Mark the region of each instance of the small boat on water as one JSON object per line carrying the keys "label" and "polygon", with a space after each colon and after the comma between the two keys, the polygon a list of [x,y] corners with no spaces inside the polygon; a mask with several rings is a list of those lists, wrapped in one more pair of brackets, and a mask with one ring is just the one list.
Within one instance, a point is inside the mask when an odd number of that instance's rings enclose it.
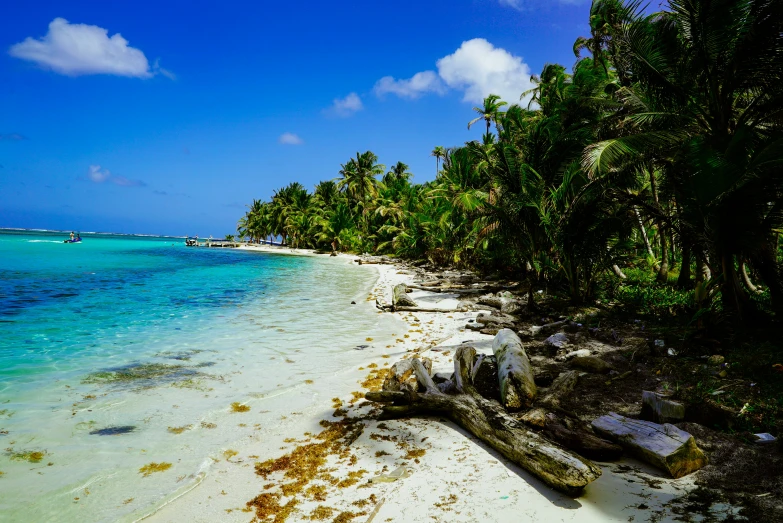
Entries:
{"label": "small boat on water", "polygon": [[70,238],[65,240],[64,239],[64,243],[81,243],[82,240],[79,232],[74,237],[74,233],[71,233]]}

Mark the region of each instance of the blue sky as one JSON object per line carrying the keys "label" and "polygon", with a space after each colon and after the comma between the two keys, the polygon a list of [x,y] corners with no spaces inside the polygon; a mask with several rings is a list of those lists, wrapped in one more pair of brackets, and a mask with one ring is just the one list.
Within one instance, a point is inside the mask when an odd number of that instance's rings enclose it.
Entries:
{"label": "blue sky", "polygon": [[435,177],[434,145],[454,146],[481,136],[480,126],[467,130],[473,107],[490,91],[512,101],[529,86],[529,77],[549,61],[573,66],[572,44],[579,35],[588,35],[589,0],[496,0],[361,2],[234,2],[230,1],[40,2],[34,1],[4,4],[0,32],[0,226],[186,235],[221,236],[232,231],[252,198],[268,199],[274,189],[296,180],[311,189],[318,181],[337,177],[340,166],[358,151],[373,150],[387,166],[401,160],[409,165],[418,183]]}

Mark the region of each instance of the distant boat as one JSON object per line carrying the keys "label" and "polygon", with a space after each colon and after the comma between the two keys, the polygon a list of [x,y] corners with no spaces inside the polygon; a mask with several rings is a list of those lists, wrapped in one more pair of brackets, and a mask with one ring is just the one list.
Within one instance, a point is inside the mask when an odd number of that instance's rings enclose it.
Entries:
{"label": "distant boat", "polygon": [[64,240],[64,243],[81,243],[82,240],[80,234],[76,234],[78,235],[74,238],[71,238]]}

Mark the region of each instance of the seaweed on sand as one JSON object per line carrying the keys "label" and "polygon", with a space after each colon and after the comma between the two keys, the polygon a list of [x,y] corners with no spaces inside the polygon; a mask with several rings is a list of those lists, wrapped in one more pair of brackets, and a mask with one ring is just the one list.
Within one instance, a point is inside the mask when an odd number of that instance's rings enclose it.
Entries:
{"label": "seaweed on sand", "polygon": [[243,412],[247,412],[251,410],[250,406],[242,404],[243,403],[237,402],[233,402],[231,405],[232,412],[239,413]]}
{"label": "seaweed on sand", "polygon": [[139,473],[142,473],[145,478],[153,473],[167,471],[173,464],[165,462],[157,463],[153,462],[144,466],[139,469]]}
{"label": "seaweed on sand", "polygon": [[14,451],[13,448],[7,448],[6,452],[10,459],[14,461],[27,461],[31,463],[38,463],[47,455],[47,451]]}
{"label": "seaweed on sand", "polygon": [[192,378],[200,373],[191,368],[178,364],[146,363],[137,363],[113,368],[91,373],[81,381],[85,384],[114,385],[141,385],[148,386],[179,381]]}
{"label": "seaweed on sand", "polygon": [[[263,522],[273,518],[275,522],[283,522],[290,515],[298,501],[295,496],[304,492],[305,496],[310,496],[319,501],[325,498],[325,489],[308,487],[315,479],[323,479],[328,456],[333,455],[346,460],[350,453],[349,447],[364,430],[364,425],[359,418],[348,418],[333,422],[322,420],[321,425],[325,429],[314,437],[317,442],[303,444],[282,457],[255,464],[255,473],[265,479],[274,473],[281,472],[288,483],[280,485],[281,493],[263,493],[248,502],[247,506],[255,509],[257,519]],[[349,480],[357,479],[367,471],[360,471],[349,475]],[[291,499],[284,505],[279,504],[283,496]]]}

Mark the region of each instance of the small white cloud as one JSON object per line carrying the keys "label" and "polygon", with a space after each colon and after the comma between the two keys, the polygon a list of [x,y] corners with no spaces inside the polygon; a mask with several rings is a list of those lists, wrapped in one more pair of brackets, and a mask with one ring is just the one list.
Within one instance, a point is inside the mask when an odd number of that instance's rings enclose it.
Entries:
{"label": "small white cloud", "polygon": [[501,48],[496,48],[485,39],[477,38],[465,42],[452,54],[438,60],[437,65],[440,78],[450,87],[464,91],[463,101],[479,103],[489,94],[498,94],[503,100],[513,103],[518,102],[521,93],[535,87],[531,80],[531,71],[529,66],[518,57]]}
{"label": "small white cloud", "polygon": [[49,25],[49,32],[39,40],[29,37],[22,42],[12,46],[9,51],[10,56],[30,61],[59,73],[72,76],[95,74],[108,74],[131,77],[149,78],[158,72],[172,78],[171,73],[156,66],[151,70],[147,59],[142,51],[129,46],[127,41],[118,33],[108,37],[108,30],[93,25],[73,24],[62,18],[55,18]]}
{"label": "small white cloud", "polygon": [[353,91],[344,98],[339,99],[334,99],[332,106],[325,110],[325,114],[341,117],[348,117],[363,109],[363,104],[360,97]]}
{"label": "small white cloud", "polygon": [[280,144],[291,145],[300,145],[304,143],[302,139],[297,135],[293,133],[288,132],[284,133],[277,139]]}
{"label": "small white cloud", "polygon": [[88,178],[92,181],[96,183],[102,183],[109,179],[111,175],[110,171],[106,169],[101,169],[101,165],[90,165],[88,173]]}
{"label": "small white cloud", "polygon": [[381,97],[389,92],[403,98],[415,99],[428,92],[442,94],[446,91],[443,83],[434,71],[423,71],[416,74],[409,79],[401,79],[397,80],[390,76],[382,77],[376,84],[374,88],[375,95]]}
{"label": "small white cloud", "polygon": [[107,169],[103,168],[99,165],[91,165],[89,168],[87,178],[94,183],[103,183],[107,181],[119,186],[126,187],[143,187],[147,185],[143,180],[133,180],[122,176],[114,175]]}

